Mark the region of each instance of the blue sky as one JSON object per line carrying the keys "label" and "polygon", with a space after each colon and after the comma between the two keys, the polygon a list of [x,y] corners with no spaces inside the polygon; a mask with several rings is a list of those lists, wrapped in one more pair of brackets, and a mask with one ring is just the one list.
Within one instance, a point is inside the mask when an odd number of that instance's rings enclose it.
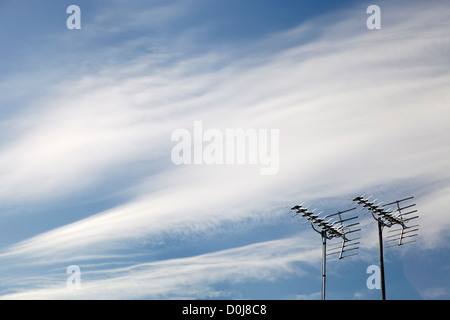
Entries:
{"label": "blue sky", "polygon": [[[444,1],[260,1],[191,1],[0,1],[0,218],[0,298],[11,299],[320,299],[321,238],[308,227],[286,215],[286,208],[305,201],[329,214],[349,207],[354,196],[367,192],[386,202],[414,195],[420,216],[419,240],[414,245],[385,250],[387,299],[449,299],[450,291],[448,274],[449,180],[449,56],[450,6]],[[194,121],[202,121],[204,127],[217,129],[250,128],[279,130],[279,169],[276,175],[263,176],[256,165],[173,165],[171,132],[182,127],[193,131]],[[380,299],[381,292],[366,288],[367,267],[378,262],[376,223],[361,211],[361,247],[356,257],[328,263],[327,294],[328,299]],[[81,7],[81,30],[66,29],[67,7],[73,3]],[[366,8],[373,3],[381,7],[381,30],[368,30]],[[81,266],[81,288],[73,290],[66,287],[66,268],[71,265]]]}

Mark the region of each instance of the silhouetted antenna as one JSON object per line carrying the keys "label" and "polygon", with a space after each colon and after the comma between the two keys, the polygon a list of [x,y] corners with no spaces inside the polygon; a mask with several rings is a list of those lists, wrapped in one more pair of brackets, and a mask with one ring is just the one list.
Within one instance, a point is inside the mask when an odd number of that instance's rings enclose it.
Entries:
{"label": "silhouetted antenna", "polygon": [[[317,213],[313,213],[318,209],[308,210],[309,206],[304,208],[302,203],[291,208],[291,210],[296,212],[293,216],[301,215],[300,220],[306,219],[305,223],[309,221],[313,230],[320,234],[322,238],[322,300],[325,300],[326,261],[326,256],[337,256],[337,259],[341,259],[356,255],[359,242],[358,243],[359,238],[353,238],[349,235],[361,230],[353,228],[360,223],[355,221],[359,216],[344,217],[343,215],[356,209],[356,207],[343,211],[321,217],[319,215],[323,212]],[[326,239],[331,240],[337,240],[337,242],[333,243],[329,249],[326,248]]]}
{"label": "silhouetted antenna", "polygon": [[[334,214],[328,215],[323,218],[326,219],[333,217],[337,218],[337,221],[333,222],[333,226],[342,231],[340,235],[334,234],[332,238],[328,237],[328,239],[338,238],[338,243],[331,244],[327,251],[327,256],[338,254],[337,259],[341,259],[352,256],[356,255],[359,243],[359,237],[352,237],[349,235],[362,230],[360,229],[352,228],[360,224],[357,222],[353,221],[358,218],[358,216],[354,216],[343,218],[343,214],[356,209],[356,207],[343,211],[340,211]],[[316,228],[315,231],[320,233]],[[327,220],[330,221],[331,219]]]}
{"label": "silhouetted antenna", "polygon": [[[390,248],[416,242],[412,238],[417,237],[418,225],[409,225],[409,222],[418,218],[418,216],[410,216],[418,210],[409,210],[417,205],[415,204],[407,205],[402,207],[404,201],[412,200],[415,197],[410,197],[384,204],[380,202],[377,205],[376,200],[369,202],[370,197],[364,199],[364,195],[353,199],[353,202],[356,202],[358,206],[361,205],[371,213],[373,217],[378,223],[380,262],[382,300],[386,300],[385,291],[384,269],[383,248],[383,242],[382,235],[383,227],[397,227],[395,229],[387,231],[392,234],[386,237],[389,244],[386,248]],[[396,205],[395,210],[387,206]]]}
{"label": "silhouetted antenna", "polygon": [[[395,242],[385,248],[395,247],[396,246],[400,246],[411,243],[415,243],[417,241],[412,239],[418,235],[417,233],[419,225],[418,224],[412,225],[408,225],[409,222],[418,218],[418,215],[412,216],[410,215],[417,212],[417,210],[408,210],[416,206],[416,204],[413,204],[401,207],[400,203],[413,199],[413,197],[409,197],[401,200],[397,200],[393,202],[385,204],[384,206],[387,206],[395,204],[397,208],[394,210],[394,214],[396,214],[398,222],[397,223],[398,229],[390,230],[387,232],[395,234],[386,237],[390,240],[386,240],[386,242]],[[394,224],[390,225],[393,226]]]}

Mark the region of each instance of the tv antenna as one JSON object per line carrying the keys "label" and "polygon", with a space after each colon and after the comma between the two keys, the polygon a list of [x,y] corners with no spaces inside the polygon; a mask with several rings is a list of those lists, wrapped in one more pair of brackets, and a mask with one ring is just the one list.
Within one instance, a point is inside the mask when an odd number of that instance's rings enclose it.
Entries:
{"label": "tv antenna", "polygon": [[[317,209],[310,211],[301,204],[292,207],[290,212],[295,211],[297,212],[292,216],[302,215],[299,221],[306,218],[306,222],[305,223],[309,221],[313,230],[321,235],[322,239],[322,287],[321,294],[322,300],[325,300],[326,266],[326,256],[337,256],[338,260],[356,255],[360,238],[350,238],[349,234],[359,231],[361,229],[352,229],[360,223],[353,220],[358,218],[358,216],[344,217],[343,215],[348,212],[355,210],[357,207],[320,217],[321,212],[317,214],[314,213]],[[330,246],[327,251],[327,240],[338,240]]]}
{"label": "tv antenna", "polygon": [[[383,227],[397,227],[397,229],[387,231],[394,234],[387,236],[389,245],[386,248],[396,247],[415,242],[416,241],[411,239],[417,236],[418,225],[409,225],[410,221],[418,218],[418,216],[409,216],[412,214],[417,212],[417,210],[409,210],[417,204],[408,205],[401,207],[404,201],[412,200],[414,197],[410,197],[384,204],[380,202],[376,205],[377,198],[370,202],[369,199],[373,197],[371,196],[364,198],[365,195],[354,198],[352,201],[357,203],[357,206],[361,205],[369,211],[374,219],[378,222],[379,250],[380,256],[380,269],[382,300],[386,300],[384,270],[383,245],[383,241],[382,237]],[[396,208],[392,209],[386,207],[396,204]]]}

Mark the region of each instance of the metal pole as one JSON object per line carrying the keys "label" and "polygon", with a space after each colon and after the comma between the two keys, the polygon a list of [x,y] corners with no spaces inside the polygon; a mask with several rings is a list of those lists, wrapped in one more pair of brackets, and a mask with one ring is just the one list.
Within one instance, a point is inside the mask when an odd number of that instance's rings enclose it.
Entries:
{"label": "metal pole", "polygon": [[380,270],[381,286],[382,300],[386,300],[385,289],[384,267],[383,249],[382,230],[383,226],[381,221],[379,220],[378,219],[378,223],[379,243],[380,263]]}
{"label": "metal pole", "polygon": [[326,273],[326,232],[324,229],[321,233],[322,237],[322,300],[325,300],[325,293]]}

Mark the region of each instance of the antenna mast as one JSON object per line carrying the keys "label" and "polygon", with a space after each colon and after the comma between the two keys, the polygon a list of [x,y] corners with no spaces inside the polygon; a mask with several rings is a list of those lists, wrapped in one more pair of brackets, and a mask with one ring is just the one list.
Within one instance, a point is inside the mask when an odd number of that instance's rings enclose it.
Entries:
{"label": "antenna mast", "polygon": [[[358,218],[358,216],[352,216],[347,218],[343,216],[346,213],[355,210],[356,207],[343,211],[321,217],[320,214],[313,214],[317,209],[310,211],[302,205],[297,205],[291,208],[291,212],[296,211],[294,216],[301,215],[299,221],[305,218],[310,222],[312,229],[321,235],[322,239],[322,289],[321,294],[322,300],[325,300],[326,268],[326,257],[332,255],[337,255],[337,260],[356,255],[359,243],[357,240],[361,238],[350,238],[349,234],[359,231],[361,229],[352,229],[360,223],[352,221]],[[338,240],[327,250],[326,245],[327,240],[332,240],[334,239]]]}
{"label": "antenna mast", "polygon": [[[416,241],[410,239],[417,236],[418,225],[407,225],[410,221],[418,218],[418,216],[408,216],[418,211],[416,210],[409,211],[405,209],[413,208],[416,204],[407,205],[401,208],[401,203],[412,199],[415,197],[410,197],[385,204],[379,203],[375,205],[376,199],[371,202],[368,201],[372,196],[364,198],[364,195],[354,198],[352,201],[357,203],[357,206],[361,205],[371,213],[373,218],[377,221],[378,225],[379,246],[382,300],[386,300],[384,271],[383,244],[382,234],[384,226],[390,228],[394,226],[399,228],[387,232],[394,233],[386,238],[388,238],[387,242],[393,243],[385,248],[388,248],[405,245]],[[394,209],[385,207],[396,204],[396,208]]]}

